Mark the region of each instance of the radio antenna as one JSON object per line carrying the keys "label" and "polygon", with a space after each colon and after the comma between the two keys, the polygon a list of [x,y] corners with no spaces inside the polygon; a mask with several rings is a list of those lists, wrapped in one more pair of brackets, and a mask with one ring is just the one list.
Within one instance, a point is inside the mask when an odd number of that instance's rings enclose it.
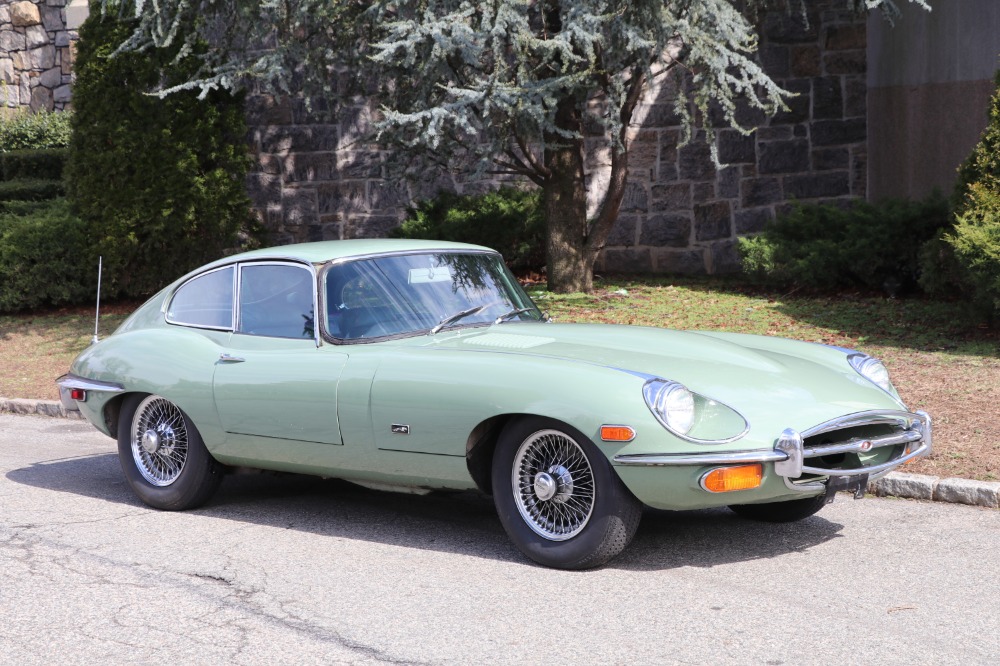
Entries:
{"label": "radio antenna", "polygon": [[97,288],[97,297],[95,317],[95,325],[94,334],[90,344],[95,344],[99,342],[98,334],[99,320],[100,298],[102,275],[102,263],[103,257],[99,256],[99,264]]}

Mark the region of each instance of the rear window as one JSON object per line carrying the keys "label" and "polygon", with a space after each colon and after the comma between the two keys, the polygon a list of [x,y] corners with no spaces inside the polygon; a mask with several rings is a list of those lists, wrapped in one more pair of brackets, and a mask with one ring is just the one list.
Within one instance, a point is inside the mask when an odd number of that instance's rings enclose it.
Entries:
{"label": "rear window", "polygon": [[205,274],[189,280],[176,291],[167,310],[167,321],[176,324],[205,328],[228,330],[233,329],[234,293],[234,267],[226,267]]}

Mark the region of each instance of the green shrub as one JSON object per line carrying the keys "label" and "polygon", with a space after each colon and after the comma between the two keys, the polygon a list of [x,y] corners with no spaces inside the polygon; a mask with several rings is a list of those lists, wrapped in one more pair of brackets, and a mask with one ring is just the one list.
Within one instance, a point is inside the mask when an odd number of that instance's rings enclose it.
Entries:
{"label": "green shrub", "polygon": [[71,212],[70,206],[64,198],[49,201],[28,203],[24,202],[8,203],[0,206],[0,312],[10,312],[84,301],[95,297],[97,256],[92,251],[85,224]]}
{"label": "green shrub", "polygon": [[924,282],[939,292],[949,291],[969,294],[969,300],[975,307],[994,319],[1000,320],[1000,71],[996,77],[997,88],[992,99],[988,125],[975,149],[959,170],[959,177],[952,200],[955,212],[954,226],[941,236],[936,247],[939,256],[946,256],[947,271],[928,268]]}
{"label": "green shrub", "polygon": [[[94,11],[81,28],[73,100],[75,110],[74,129],[66,171],[68,194],[76,210],[93,231],[94,241],[105,258],[107,296],[141,297],[151,294],[176,277],[237,247],[237,235],[250,220],[250,205],[245,188],[246,171],[249,164],[243,98],[218,89],[199,101],[197,91],[177,92],[162,98],[147,94],[159,85],[168,86],[185,80],[198,65],[197,53],[177,58],[179,46],[111,55],[134,29],[134,21]],[[123,3],[122,16],[130,15],[131,9]]]}
{"label": "green shrub", "polygon": [[0,181],[0,201],[36,201],[50,199],[61,196],[65,194],[65,187],[63,181],[59,180],[33,179],[20,179],[8,181]]}
{"label": "green shrub", "polygon": [[948,224],[948,207],[944,197],[936,194],[922,202],[888,201],[876,205],[858,201],[845,209],[829,205],[801,205],[774,221],[759,236],[739,239],[744,271],[757,280],[775,286],[802,286],[812,288],[861,287],[886,290],[891,294],[917,284],[920,272],[921,248]]}
{"label": "green shrub", "polygon": [[69,145],[71,134],[72,111],[54,112],[40,111],[36,113],[16,113],[9,117],[0,117],[0,151],[27,150],[65,147]]}
{"label": "green shrub", "polygon": [[12,180],[20,178],[61,179],[67,156],[67,148],[53,148],[52,149],[20,150],[0,153],[0,174],[2,174],[2,180]]}
{"label": "green shrub", "polygon": [[509,266],[515,269],[538,268],[545,264],[545,229],[540,190],[522,190],[503,186],[497,191],[481,195],[460,195],[444,192],[434,198],[423,201],[408,209],[408,218],[389,235],[400,238],[425,239],[464,242],[487,246],[502,253]]}

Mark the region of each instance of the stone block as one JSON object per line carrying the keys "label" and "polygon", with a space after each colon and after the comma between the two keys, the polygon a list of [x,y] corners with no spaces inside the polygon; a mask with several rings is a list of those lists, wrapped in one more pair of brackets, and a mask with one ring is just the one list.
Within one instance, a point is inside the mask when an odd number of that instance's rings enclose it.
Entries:
{"label": "stone block", "polygon": [[739,197],[740,187],[740,172],[739,168],[735,166],[731,166],[717,171],[716,194],[719,198],[731,199],[735,199]]}
{"label": "stone block", "polygon": [[788,47],[779,45],[767,45],[761,47],[758,52],[761,65],[767,74],[773,78],[787,78],[790,74],[790,55]]}
{"label": "stone block", "polygon": [[348,181],[350,182],[322,184],[317,187],[319,213],[323,215],[340,214],[346,215],[370,212],[367,200],[365,183],[358,181]]}
{"label": "stone block", "polygon": [[813,170],[822,171],[848,168],[850,164],[850,151],[846,148],[837,147],[833,148],[822,148],[813,150],[812,155]]}
{"label": "stone block", "polygon": [[47,31],[54,33],[60,31],[65,30],[65,23],[62,14],[62,9],[57,6],[43,6],[41,9],[41,20],[42,24]]}
{"label": "stone block", "polygon": [[850,25],[839,25],[826,28],[824,42],[826,50],[848,50],[865,49],[867,46],[867,31],[865,23],[857,23]]}
{"label": "stone block", "polygon": [[50,111],[54,111],[54,101],[52,91],[42,86],[37,86],[31,89],[29,106],[32,112],[37,112],[41,110]]}
{"label": "stone block", "polygon": [[885,476],[869,483],[868,491],[880,497],[889,496],[913,499],[933,500],[934,486],[939,477],[925,475],[893,472]]}
{"label": "stone block", "polygon": [[758,158],[757,162],[759,173],[764,174],[791,173],[800,173],[809,170],[809,142],[805,140],[788,140],[790,141],[762,142],[757,147]]}
{"label": "stone block", "polygon": [[842,119],[844,115],[844,98],[842,88],[842,77],[818,77],[813,79],[812,94],[812,119]]}
{"label": "stone block", "polygon": [[739,210],[734,213],[734,225],[735,233],[740,236],[750,234],[758,233],[762,231],[770,221],[774,219],[774,212],[769,208],[764,207]]}
{"label": "stone block", "polygon": [[248,95],[245,104],[248,125],[286,125],[292,123],[292,102],[286,99],[278,100],[269,95],[254,94]]}
{"label": "stone block", "polygon": [[810,130],[813,146],[819,147],[824,146],[841,145],[864,142],[867,137],[867,122],[865,118],[845,120],[821,120],[811,123]]}
{"label": "stone block", "polygon": [[867,54],[865,50],[857,50],[855,51],[841,51],[829,52],[823,55],[824,70],[827,75],[850,74],[864,74],[867,70]]}
{"label": "stone block", "polygon": [[285,188],[281,194],[282,216],[284,224],[288,226],[302,226],[316,223],[319,217],[317,202],[317,191],[312,188]]}
{"label": "stone block", "polygon": [[804,17],[800,11],[772,11],[765,15],[761,31],[765,41],[770,44],[816,43],[819,35],[818,30],[819,22],[816,16]]}
{"label": "stone block", "polygon": [[847,171],[834,171],[821,173],[789,176],[784,178],[783,188],[785,199],[809,199],[845,196],[850,194],[850,185]]}
{"label": "stone block", "polygon": [[[0,60],[0,81],[6,84],[12,84],[15,80],[15,73],[12,59],[4,58]],[[5,93],[6,91],[6,85],[5,87]]]}
{"label": "stone block", "polygon": [[75,59],[76,47],[74,42],[69,45],[64,47],[60,47],[58,51],[61,73],[65,76],[70,77],[73,73],[73,66]]}
{"label": "stone block", "polygon": [[47,45],[36,48],[30,49],[28,55],[29,62],[33,70],[45,70],[53,67],[56,63],[56,48],[51,45]]}
{"label": "stone block", "polygon": [[61,70],[58,66],[53,68],[46,70],[39,75],[39,84],[49,88],[55,88],[61,84],[62,78]]}
{"label": "stone block", "polygon": [[686,250],[673,250],[662,249],[652,252],[657,272],[672,274],[700,274],[706,272],[705,251],[700,249]]}
{"label": "stone block", "polygon": [[606,246],[611,247],[629,247],[636,245],[636,230],[638,223],[638,216],[632,215],[619,215],[615,221],[606,241]]}
{"label": "stone block", "polygon": [[716,184],[714,180],[710,181],[695,183],[692,186],[692,194],[694,202],[698,203],[702,203],[716,199]]}
{"label": "stone block", "polygon": [[363,143],[371,139],[373,132],[371,110],[365,106],[356,106],[343,109],[340,116],[340,128],[343,148],[348,148],[357,143]]}
{"label": "stone block", "polygon": [[656,169],[660,151],[659,140],[659,131],[653,130],[630,131],[629,144],[629,169],[633,175],[645,170]]}
{"label": "stone block", "polygon": [[632,180],[626,182],[624,195],[620,209],[620,212],[640,212],[645,213],[648,209],[648,199],[646,189],[643,184]]}
{"label": "stone block", "polygon": [[641,226],[639,241],[640,245],[659,247],[676,247],[681,248],[686,247],[690,244],[691,238],[692,221],[688,216],[680,215],[659,214],[647,216]]}
{"label": "stone block", "polygon": [[820,75],[821,71],[821,53],[819,48],[814,44],[795,46],[791,47],[789,52],[790,72],[791,76],[800,77],[812,77]]}
{"label": "stone block", "polygon": [[338,175],[337,168],[337,158],[335,152],[294,152],[283,156],[282,161],[282,171],[286,183],[298,183],[336,180]]}
{"label": "stone block", "polygon": [[634,273],[647,273],[652,271],[652,262],[649,248],[634,248],[618,249],[612,248],[603,250],[602,258],[605,271],[613,272]]}
{"label": "stone block", "polygon": [[37,5],[27,0],[19,2],[14,2],[10,7],[10,21],[14,26],[21,27],[35,26],[41,23],[41,16]]}
{"label": "stone block", "polygon": [[332,151],[337,148],[338,138],[337,126],[332,125],[305,125],[301,126],[269,126],[262,129],[260,136],[261,151],[266,153],[281,154],[292,152],[315,152]]}
{"label": "stone block", "polygon": [[26,41],[25,37],[22,33],[15,31],[9,30],[0,32],[0,52],[7,53],[14,51],[22,50],[26,48]]}
{"label": "stone block", "polygon": [[371,206],[372,210],[401,210],[411,203],[409,188],[405,180],[397,179],[395,180],[372,180],[368,184]]}
{"label": "stone block", "polygon": [[692,203],[692,189],[689,183],[668,183],[666,184],[656,184],[651,187],[651,202],[649,208],[649,212],[672,212],[691,209]]}
{"label": "stone block", "polygon": [[741,261],[737,246],[736,240],[725,240],[720,242],[714,243],[710,246],[709,258],[710,264],[707,271],[710,275],[729,274],[740,272],[742,268]]}
{"label": "stone block", "polygon": [[1000,507],[1000,482],[986,482],[955,478],[947,478],[939,480],[934,489],[934,500],[994,508]]}
{"label": "stone block", "polygon": [[766,141],[786,141],[793,138],[793,131],[791,126],[786,124],[776,126],[760,127],[755,132],[757,141],[761,142]]}
{"label": "stone block", "polygon": [[266,173],[250,173],[245,178],[247,193],[254,207],[262,210],[281,201],[282,188],[280,177]]}
{"label": "stone block", "polygon": [[61,104],[66,104],[71,102],[72,94],[72,86],[67,84],[65,85],[60,85],[53,90],[53,96],[54,102]]}
{"label": "stone block", "polygon": [[844,116],[848,118],[862,116],[866,116],[867,112],[867,98],[868,86],[865,78],[860,76],[844,76]]}
{"label": "stone block", "polygon": [[714,179],[715,175],[715,167],[711,159],[711,150],[705,139],[704,133],[699,132],[688,144],[678,149],[679,179],[699,181]]}
{"label": "stone block", "polygon": [[653,103],[655,104],[642,105],[638,107],[633,115],[634,119],[639,120],[642,127],[652,129],[657,128],[676,127],[681,125],[682,121],[680,116],[675,110],[673,104],[665,103]]}
{"label": "stone block", "polygon": [[755,140],[754,134],[746,135],[737,130],[721,130],[717,135],[717,143],[719,159],[723,164],[747,163],[756,161]]}
{"label": "stone block", "polygon": [[397,216],[353,215],[344,220],[344,238],[379,238],[386,237],[391,230],[400,224],[400,220]]}
{"label": "stone block", "polygon": [[340,151],[336,152],[337,160],[337,174],[340,179],[357,179],[380,178],[382,174],[382,163],[381,154],[377,152],[358,150],[354,151]]}
{"label": "stone block", "polygon": [[45,29],[40,25],[35,25],[25,29],[26,48],[30,49],[39,47],[50,44],[49,36]]}
{"label": "stone block", "polygon": [[771,120],[771,125],[791,125],[806,122],[809,118],[811,99],[811,85],[809,79],[795,79],[782,83],[783,87],[795,95],[785,101],[789,109],[780,111]]}
{"label": "stone block", "polygon": [[732,218],[731,205],[727,200],[694,205],[695,239],[699,241],[704,241],[728,238],[732,235]]}

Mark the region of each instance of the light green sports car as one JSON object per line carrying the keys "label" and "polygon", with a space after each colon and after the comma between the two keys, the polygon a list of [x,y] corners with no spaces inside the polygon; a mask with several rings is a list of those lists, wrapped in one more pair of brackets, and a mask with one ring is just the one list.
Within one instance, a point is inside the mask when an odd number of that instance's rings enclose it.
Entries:
{"label": "light green sports car", "polygon": [[663,510],[729,506],[739,515],[767,521],[791,521],[811,516],[843,489],[861,496],[869,480],[931,450],[931,421],[926,413],[906,410],[879,361],[850,350],[768,337],[622,326],[550,323],[513,278],[497,253],[484,247],[429,241],[359,240],[302,244],[254,251],[216,261],[177,280],[138,309],[114,334],[84,350],[58,382],[65,407],[80,410],[98,429],[117,440],[125,478],[142,501],[158,509],[189,509],[209,500],[229,468],[248,467],[342,478],[378,488],[414,491],[476,488],[493,495],[501,523],[524,555],[547,566],[576,569],[600,565],[624,550],[637,529],[643,505]]}

